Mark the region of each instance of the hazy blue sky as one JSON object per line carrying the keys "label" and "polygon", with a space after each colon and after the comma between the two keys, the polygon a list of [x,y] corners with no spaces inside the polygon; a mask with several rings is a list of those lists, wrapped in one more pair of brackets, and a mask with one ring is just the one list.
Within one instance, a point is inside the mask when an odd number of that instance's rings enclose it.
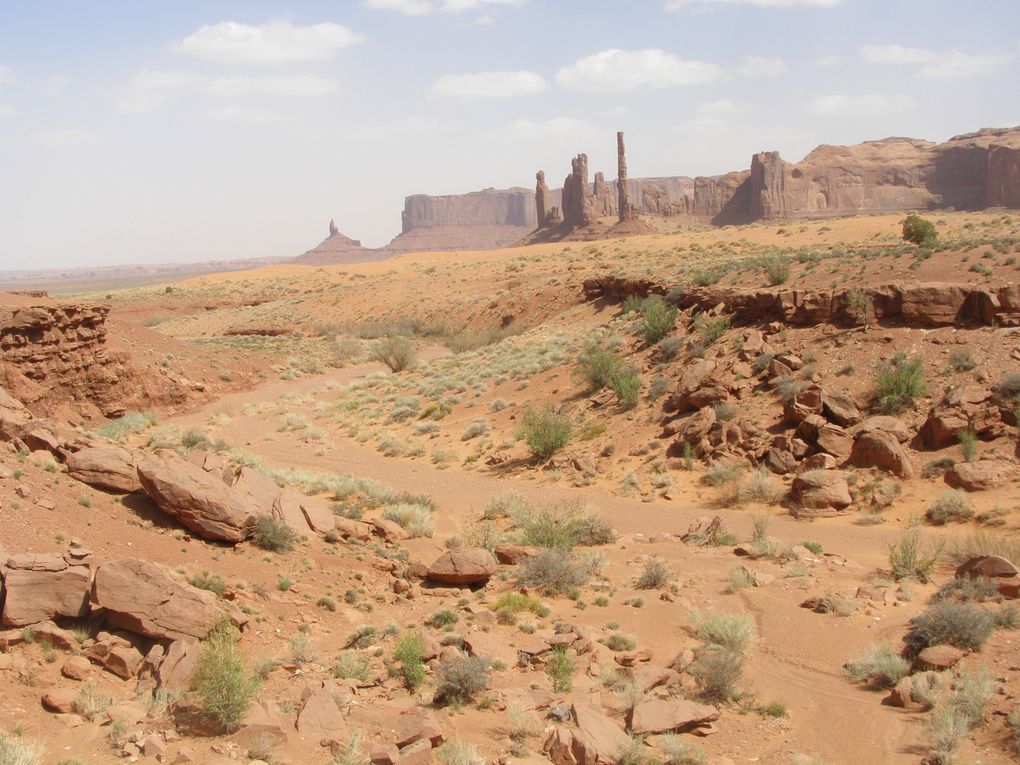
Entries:
{"label": "hazy blue sky", "polygon": [[395,0],[275,2],[270,0],[142,2],[135,0],[0,0],[0,269],[297,255],[323,238],[329,218],[366,245],[381,245],[399,232],[403,196],[413,193],[460,193],[486,187],[531,186],[538,167],[558,186],[575,152],[587,151],[593,168],[615,177],[615,130],[627,130],[631,175],[699,175],[745,168],[754,151],[778,149],[787,160],[798,160],[818,143],[848,143],[898,134],[937,140],[982,127],[1020,124],[1020,3],[1015,0],[609,0]]}

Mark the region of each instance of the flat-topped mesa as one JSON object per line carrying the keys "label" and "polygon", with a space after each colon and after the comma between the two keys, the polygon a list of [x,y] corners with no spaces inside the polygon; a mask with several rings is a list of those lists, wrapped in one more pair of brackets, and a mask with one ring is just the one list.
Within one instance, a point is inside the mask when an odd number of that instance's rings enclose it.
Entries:
{"label": "flat-topped mesa", "polygon": [[595,219],[592,199],[589,190],[588,158],[586,154],[581,153],[571,160],[572,170],[571,174],[566,177],[562,192],[562,207],[563,223],[570,227],[582,227],[591,225]]}
{"label": "flat-topped mesa", "polygon": [[636,217],[629,201],[628,176],[625,152],[624,133],[620,130],[617,134],[618,176],[617,186],[619,223],[623,223]]}
{"label": "flat-topped mesa", "polygon": [[549,223],[548,219],[552,209],[550,191],[546,183],[544,171],[540,170],[536,173],[536,209],[538,228],[546,227]]}

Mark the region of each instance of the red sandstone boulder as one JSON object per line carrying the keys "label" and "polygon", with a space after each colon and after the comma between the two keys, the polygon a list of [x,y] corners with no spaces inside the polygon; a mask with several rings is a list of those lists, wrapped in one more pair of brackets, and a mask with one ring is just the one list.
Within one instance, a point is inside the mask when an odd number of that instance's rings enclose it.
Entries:
{"label": "red sandstone boulder", "polygon": [[951,389],[933,406],[919,432],[919,440],[927,449],[940,449],[957,443],[959,432],[969,430],[981,437],[992,437],[1001,425],[1001,413],[993,401],[993,393],[987,388],[975,385],[969,385]]}
{"label": "red sandstone boulder", "polygon": [[109,623],[135,633],[155,638],[179,639],[188,637],[202,639],[225,615],[213,593],[174,580],[166,568],[137,559],[121,559],[105,562],[97,568],[92,587],[91,599],[93,604],[104,609]]}
{"label": "red sandstone boulder", "polygon": [[957,463],[943,475],[945,482],[952,487],[970,492],[987,490],[1003,486],[1019,473],[1016,465],[1004,459],[988,458],[970,462],[963,462]]}
{"label": "red sandstone boulder", "polygon": [[914,468],[908,456],[894,435],[882,430],[868,430],[857,434],[848,462],[856,467],[874,467],[891,473],[903,479],[908,479],[914,477]]}
{"label": "red sandstone boulder", "polygon": [[867,418],[860,426],[860,431],[878,430],[887,432],[895,437],[898,442],[905,443],[910,439],[911,433],[910,429],[902,421],[895,417],[886,415],[878,415]]}
{"label": "red sandstone boulder", "polygon": [[145,491],[163,511],[173,516],[183,525],[205,538],[235,543],[246,539],[253,531],[256,517],[259,513],[258,507],[243,494],[234,490],[206,471],[173,453],[164,452],[141,459],[138,465],[138,476]]}
{"label": "red sandstone boulder", "polygon": [[[798,475],[793,479],[792,490],[794,498],[801,507],[807,510],[837,510],[847,508],[852,502],[846,478],[842,472],[827,470],[812,470]],[[810,512],[806,515],[818,514]]]}
{"label": "red sandstone boulder", "polygon": [[136,456],[128,450],[117,446],[84,448],[67,456],[66,463],[68,476],[88,485],[110,492],[127,494],[142,490],[135,464]]}
{"label": "red sandstone boulder", "polygon": [[632,712],[630,730],[635,735],[688,731],[719,719],[720,712],[714,707],[683,699],[651,699],[638,704]]}
{"label": "red sandstone boulder", "polygon": [[459,585],[485,583],[495,573],[498,564],[489,551],[483,548],[467,547],[447,552],[439,558],[427,569],[426,578],[431,581],[446,584]]}
{"label": "red sandstone boulder", "polygon": [[[241,496],[246,504],[257,509],[259,514],[268,515],[273,514],[275,505],[281,494],[281,488],[269,477],[252,467],[244,466],[240,470],[233,484],[234,491]],[[223,474],[222,467],[219,471],[215,470],[216,461],[206,458],[202,469],[213,474]],[[215,467],[211,471],[208,467]]]}
{"label": "red sandstone boulder", "polygon": [[555,728],[545,740],[543,750],[554,765],[615,765],[619,762],[621,755],[630,747],[631,740],[616,722],[595,708],[576,701],[570,708],[577,727],[572,729],[564,728]]}
{"label": "red sandstone boulder", "polygon": [[7,557],[5,566],[0,571],[3,578],[5,596],[2,617],[3,624],[10,626],[22,626],[52,619],[59,616],[80,617],[88,613],[89,607],[88,598],[91,570],[88,565],[72,557],[53,554],[41,555],[26,553]]}
{"label": "red sandstone boulder", "polygon": [[991,579],[1006,578],[1015,578],[1020,576],[1017,567],[1010,561],[1003,557],[995,555],[974,556],[961,564],[956,570],[955,574],[956,578],[967,578],[974,579],[982,577]]}
{"label": "red sandstone boulder", "polygon": [[296,724],[297,731],[303,735],[312,737],[315,741],[322,738],[346,738],[348,731],[347,725],[327,686],[322,686],[313,690],[306,691],[305,699],[297,717]]}
{"label": "red sandstone boulder", "polygon": [[862,414],[856,402],[850,394],[840,390],[828,388],[822,388],[822,408],[824,416],[829,420],[843,427],[849,427],[861,421]]}

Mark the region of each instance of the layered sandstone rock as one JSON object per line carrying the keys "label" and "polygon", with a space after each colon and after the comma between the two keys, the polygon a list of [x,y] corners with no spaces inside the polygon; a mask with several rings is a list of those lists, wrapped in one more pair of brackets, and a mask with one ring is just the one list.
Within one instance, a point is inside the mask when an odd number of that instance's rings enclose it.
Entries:
{"label": "layered sandstone rock", "polygon": [[40,554],[26,553],[8,556],[0,570],[0,577],[3,581],[3,624],[10,626],[21,626],[33,624],[58,617],[79,617],[89,612],[88,595],[91,578],[91,570],[89,564],[76,555]]}

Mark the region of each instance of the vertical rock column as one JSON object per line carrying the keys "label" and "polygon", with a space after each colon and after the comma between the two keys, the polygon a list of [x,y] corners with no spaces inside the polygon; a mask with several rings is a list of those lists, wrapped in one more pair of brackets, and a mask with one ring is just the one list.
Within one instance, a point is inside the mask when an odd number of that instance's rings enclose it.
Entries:
{"label": "vertical rock column", "polygon": [[551,211],[550,198],[550,192],[545,180],[545,175],[544,171],[540,170],[536,173],[536,208],[538,228],[542,228],[546,225],[548,216]]}
{"label": "vertical rock column", "polygon": [[618,206],[619,220],[621,223],[633,219],[634,215],[629,202],[627,167],[625,153],[624,133],[620,130],[617,135],[618,171],[618,179],[617,183],[618,197]]}

